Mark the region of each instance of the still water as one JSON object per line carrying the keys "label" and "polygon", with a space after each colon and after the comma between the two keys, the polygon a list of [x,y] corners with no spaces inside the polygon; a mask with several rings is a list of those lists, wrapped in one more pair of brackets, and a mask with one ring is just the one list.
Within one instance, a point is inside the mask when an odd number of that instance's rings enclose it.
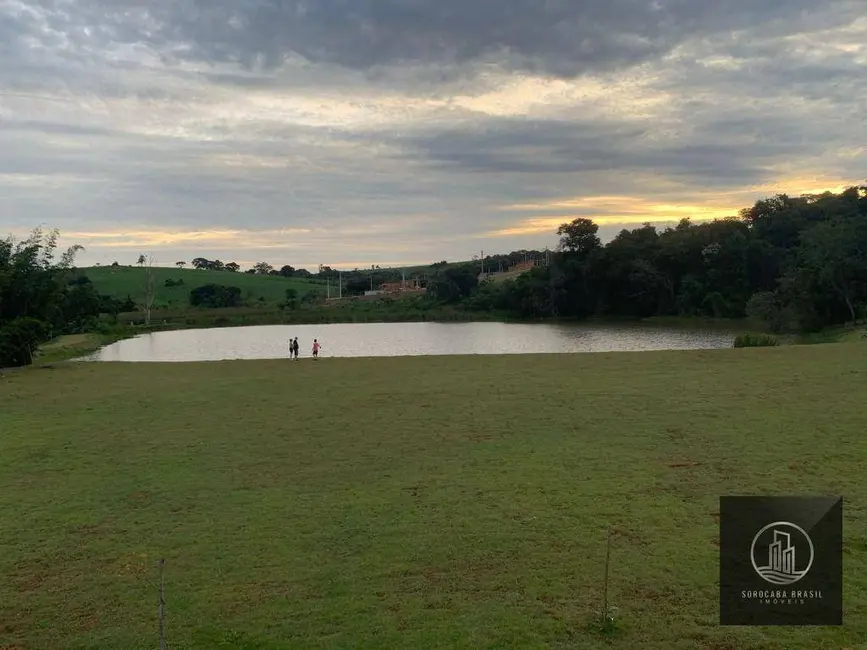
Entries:
{"label": "still water", "polygon": [[733,334],[717,331],[672,329],[653,327],[544,324],[411,322],[395,323],[254,326],[171,331],[146,334],[109,345],[87,359],[99,361],[150,362],[168,362],[282,358],[288,355],[288,339],[298,337],[301,357],[310,357],[313,339],[317,338],[321,345],[320,356],[325,357],[406,356],[423,355],[574,353],[594,352],[723,348],[733,346]]}

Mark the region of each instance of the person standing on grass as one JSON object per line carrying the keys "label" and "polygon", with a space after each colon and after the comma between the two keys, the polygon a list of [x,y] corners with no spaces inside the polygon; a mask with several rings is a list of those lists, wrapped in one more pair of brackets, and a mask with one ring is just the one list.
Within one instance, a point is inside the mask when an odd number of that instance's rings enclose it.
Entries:
{"label": "person standing on grass", "polygon": [[292,353],[294,354],[294,360],[296,361],[298,360],[299,348],[298,338],[296,336],[294,340],[294,341],[291,342]]}
{"label": "person standing on grass", "polygon": [[321,346],[318,342],[318,340],[314,339],[312,351],[312,353],[314,360],[318,359],[318,353]]}

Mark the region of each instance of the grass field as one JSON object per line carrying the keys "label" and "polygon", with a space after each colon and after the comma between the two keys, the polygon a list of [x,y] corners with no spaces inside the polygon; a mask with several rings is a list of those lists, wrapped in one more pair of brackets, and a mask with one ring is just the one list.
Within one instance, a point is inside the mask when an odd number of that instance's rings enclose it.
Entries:
{"label": "grass field", "polygon": [[86,355],[121,338],[121,335],[112,336],[95,333],[82,333],[61,336],[40,346],[37,353],[36,363],[41,364],[65,360]]}
{"label": "grass field", "polygon": [[[152,649],[157,644],[157,559],[166,558],[167,635],[170,648],[302,649],[472,649],[811,650],[867,647],[867,517],[863,460],[867,457],[867,343],[713,351],[482,357],[441,357],[159,364],[66,364],[9,374],[0,385],[0,649]],[[845,626],[840,628],[722,628],[718,626],[718,496],[745,493],[845,495]],[[606,529],[613,527],[610,600],[617,609],[614,632],[605,635],[593,625],[601,607]]]}
{"label": "grass field", "polygon": [[[262,296],[267,304],[276,304],[284,300],[286,288],[295,288],[300,297],[314,289],[325,293],[325,283],[311,280],[206,270],[153,267],[156,283],[156,307],[166,307],[183,308],[189,304],[189,293],[194,288],[211,283],[240,287],[244,299],[256,302]],[[128,294],[133,300],[141,301],[145,295],[146,279],[146,269],[135,266],[103,266],[82,268],[82,272],[88,277],[99,292],[123,300]],[[169,279],[173,281],[183,280],[184,284],[180,286],[166,287],[164,282]]]}

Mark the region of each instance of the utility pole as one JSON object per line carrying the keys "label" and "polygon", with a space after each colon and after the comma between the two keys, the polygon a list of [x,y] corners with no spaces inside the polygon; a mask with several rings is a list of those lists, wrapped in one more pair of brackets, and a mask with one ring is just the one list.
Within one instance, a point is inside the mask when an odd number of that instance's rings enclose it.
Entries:
{"label": "utility pole", "polygon": [[484,277],[485,268],[484,270],[484,260],[485,260],[484,256],[484,252],[482,249],[480,258],[481,262],[481,273]]}
{"label": "utility pole", "polygon": [[342,271],[339,271],[339,299],[342,299]]}
{"label": "utility pole", "polygon": [[327,278],[327,299],[330,299],[330,278],[331,277]]}

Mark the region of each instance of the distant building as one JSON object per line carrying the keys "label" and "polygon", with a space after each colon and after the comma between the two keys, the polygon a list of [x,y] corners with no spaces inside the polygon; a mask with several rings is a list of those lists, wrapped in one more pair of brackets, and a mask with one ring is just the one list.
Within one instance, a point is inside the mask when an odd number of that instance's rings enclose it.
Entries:
{"label": "distant building", "polygon": [[420,286],[420,282],[417,278],[411,280],[383,283],[380,287],[380,293],[395,293],[407,291],[421,291],[425,290]]}
{"label": "distant building", "polygon": [[544,260],[534,259],[530,259],[515,264],[502,271],[486,271],[478,275],[479,282],[489,279],[504,279],[514,277],[523,273],[529,271],[538,266],[545,266]]}

